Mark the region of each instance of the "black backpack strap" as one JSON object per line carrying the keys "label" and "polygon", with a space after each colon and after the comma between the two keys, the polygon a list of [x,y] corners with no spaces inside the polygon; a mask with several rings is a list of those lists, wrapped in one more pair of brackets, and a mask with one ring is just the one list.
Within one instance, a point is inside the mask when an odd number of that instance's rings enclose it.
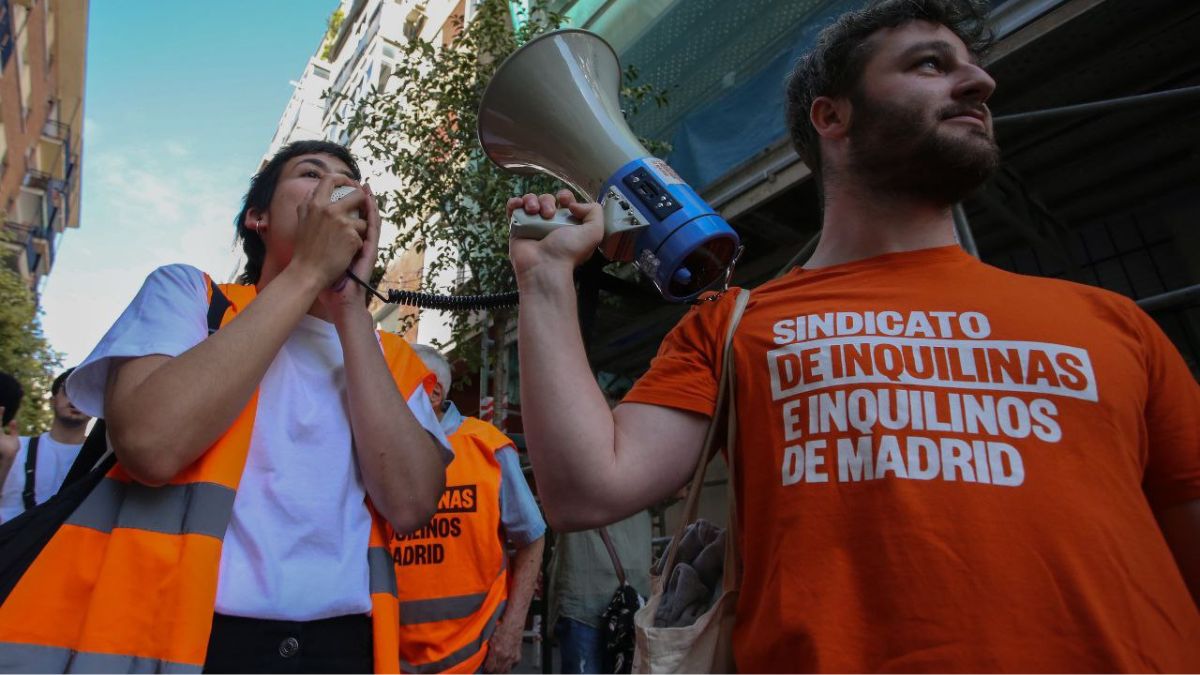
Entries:
{"label": "black backpack strap", "polygon": [[223,318],[231,303],[211,278],[209,278],[209,282],[211,295],[207,317],[208,334],[211,335],[219,329]]}
{"label": "black backpack strap", "polygon": [[32,509],[36,504],[35,485],[36,463],[37,452],[40,435],[31,436],[27,445],[27,453],[24,470],[25,478],[24,490],[22,494],[25,510]]}
{"label": "black backpack strap", "polygon": [[[108,453],[106,437],[106,427],[104,419],[97,419],[91,431],[86,438],[64,480],[60,491],[80,480],[95,468]],[[105,467],[104,473],[111,466],[111,465]]]}

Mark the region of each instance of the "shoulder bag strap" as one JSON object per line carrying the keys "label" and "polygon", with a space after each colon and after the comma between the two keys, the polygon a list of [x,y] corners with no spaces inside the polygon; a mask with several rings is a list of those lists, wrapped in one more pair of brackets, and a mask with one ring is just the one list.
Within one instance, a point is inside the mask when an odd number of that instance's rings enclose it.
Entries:
{"label": "shoulder bag strap", "polygon": [[728,472],[727,494],[728,522],[726,530],[725,557],[722,579],[723,588],[727,593],[739,587],[740,581],[740,558],[738,554],[738,544],[737,471],[738,458],[735,450],[738,427],[736,409],[736,389],[733,385],[736,380],[735,365],[731,359],[726,370],[728,381],[726,386],[728,390],[726,455]]}
{"label": "shoulder bag strap", "polygon": [[608,552],[614,568],[619,584],[622,586],[626,585],[626,577],[623,565],[607,531],[606,527],[600,527],[597,531]]}
{"label": "shoulder bag strap", "polygon": [[219,329],[224,316],[231,304],[228,299],[213,280],[209,278],[209,282],[211,293],[207,317],[208,334],[211,335]]}
{"label": "shoulder bag strap", "polygon": [[[730,371],[732,360],[732,343],[735,332],[749,299],[750,290],[741,289],[735,302],[727,332],[725,336],[723,358],[716,405],[706,435],[686,499],[683,516],[668,549],[666,563],[663,567],[660,579],[664,581],[670,578],[675,565],[678,546],[687,527],[696,520],[701,492],[707,467],[719,448],[717,431],[720,427],[726,406],[727,393],[732,389]],[[730,485],[734,482],[731,472]]]}
{"label": "shoulder bag strap", "polygon": [[35,486],[36,460],[38,446],[40,439],[40,434],[30,437],[27,446],[27,454],[24,469],[25,482],[22,495],[25,509],[32,509],[36,504]]}

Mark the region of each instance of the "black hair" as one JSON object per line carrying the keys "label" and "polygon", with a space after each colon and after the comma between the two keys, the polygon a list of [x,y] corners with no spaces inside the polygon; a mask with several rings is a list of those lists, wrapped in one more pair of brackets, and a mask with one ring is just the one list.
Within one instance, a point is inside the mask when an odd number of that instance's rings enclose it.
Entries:
{"label": "black hair", "polygon": [[913,21],[926,21],[944,26],[960,37],[973,57],[981,58],[993,44],[993,36],[986,26],[987,7],[978,0],[876,0],[863,8],[843,14],[820,33],[813,48],[798,61],[786,80],[786,116],[791,139],[798,154],[812,172],[820,188],[822,173],[819,138],[810,118],[810,110],[815,99],[821,96],[839,97],[851,95],[857,91],[865,65],[875,51],[869,37],[881,29],[894,28]]}
{"label": "black hair", "polygon": [[11,375],[0,371],[0,407],[4,407],[4,414],[0,426],[7,426],[18,413],[23,398],[24,392],[19,382]]}
{"label": "black hair", "polygon": [[355,159],[344,146],[332,142],[317,140],[304,140],[290,143],[279,150],[252,178],[241,209],[235,220],[235,226],[246,257],[246,263],[238,281],[243,284],[256,284],[260,278],[266,251],[265,243],[257,232],[247,227],[245,221],[247,212],[252,208],[265,212],[269,207],[283,167],[290,159],[307,154],[326,154],[334,157],[346,164],[355,180],[361,180],[361,174]]}
{"label": "black hair", "polygon": [[52,396],[57,394],[64,385],[67,379],[76,368],[70,368],[65,371],[56,377],[51,386],[51,392]]}

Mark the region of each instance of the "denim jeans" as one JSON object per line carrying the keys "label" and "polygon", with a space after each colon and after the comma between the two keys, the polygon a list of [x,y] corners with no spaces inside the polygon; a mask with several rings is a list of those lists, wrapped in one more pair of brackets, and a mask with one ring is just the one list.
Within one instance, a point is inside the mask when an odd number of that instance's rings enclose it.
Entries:
{"label": "denim jeans", "polygon": [[557,639],[561,657],[561,673],[599,673],[603,671],[602,659],[603,647],[601,630],[567,617],[560,617],[555,626],[555,635]]}

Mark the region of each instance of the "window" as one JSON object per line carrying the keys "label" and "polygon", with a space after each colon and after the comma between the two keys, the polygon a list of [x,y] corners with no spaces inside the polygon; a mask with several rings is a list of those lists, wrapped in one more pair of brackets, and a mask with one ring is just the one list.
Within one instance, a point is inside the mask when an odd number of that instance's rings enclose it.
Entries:
{"label": "window", "polygon": [[314,66],[313,71],[313,75],[321,79],[328,80],[331,72],[327,69],[320,67]]}
{"label": "window", "polygon": [[23,127],[29,112],[29,103],[31,95],[31,69],[29,64],[27,23],[29,10],[19,4],[12,4],[13,16],[13,27],[17,36],[17,53],[21,102],[22,120]]}
{"label": "window", "polygon": [[403,30],[403,34],[407,40],[412,41],[417,39],[420,35],[425,25],[427,18],[418,8],[411,12],[406,19]]}
{"label": "window", "polygon": [[45,19],[44,23],[45,31],[45,61],[48,71],[53,61],[53,51],[54,47],[56,26],[55,25],[56,14],[53,10],[51,4],[45,3]]}
{"label": "window", "polygon": [[0,176],[4,173],[7,168],[7,143],[6,130],[2,119],[0,119]]}

